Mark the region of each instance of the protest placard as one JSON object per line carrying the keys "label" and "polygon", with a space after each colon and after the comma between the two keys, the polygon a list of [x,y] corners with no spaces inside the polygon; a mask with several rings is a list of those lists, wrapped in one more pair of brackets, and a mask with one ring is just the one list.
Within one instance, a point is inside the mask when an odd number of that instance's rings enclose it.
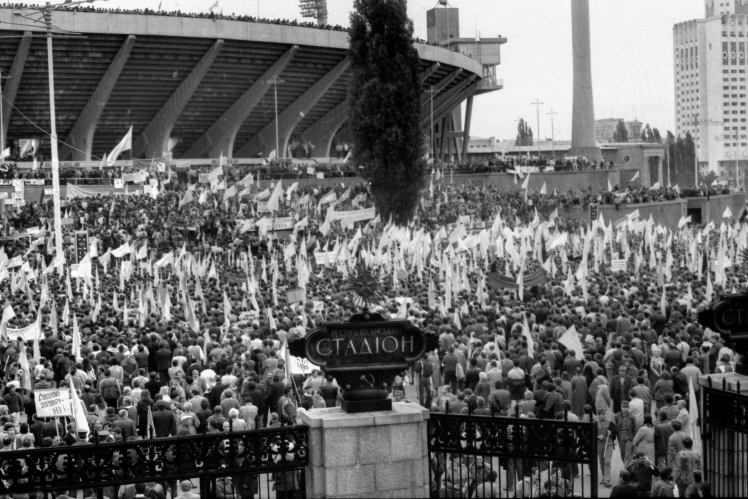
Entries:
{"label": "protest placard", "polygon": [[611,270],[614,272],[625,271],[626,269],[626,260],[624,259],[613,259],[611,262]]}
{"label": "protest placard", "polygon": [[291,289],[287,291],[287,301],[289,304],[298,303],[306,303],[305,289],[301,288],[297,288],[295,289]]}
{"label": "protest placard", "polygon": [[35,390],[34,394],[36,414],[38,418],[52,418],[66,416],[72,416],[70,400],[70,389],[43,389],[41,390]]}

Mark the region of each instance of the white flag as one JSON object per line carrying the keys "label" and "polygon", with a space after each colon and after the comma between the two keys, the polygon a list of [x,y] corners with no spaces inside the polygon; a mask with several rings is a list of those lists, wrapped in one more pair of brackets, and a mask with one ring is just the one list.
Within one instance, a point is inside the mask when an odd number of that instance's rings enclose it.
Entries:
{"label": "white flag", "polygon": [[127,150],[131,150],[132,146],[132,130],[133,132],[132,125],[127,133],[116,147],[111,152],[108,157],[108,162],[111,167],[117,159],[119,155],[123,152]]}

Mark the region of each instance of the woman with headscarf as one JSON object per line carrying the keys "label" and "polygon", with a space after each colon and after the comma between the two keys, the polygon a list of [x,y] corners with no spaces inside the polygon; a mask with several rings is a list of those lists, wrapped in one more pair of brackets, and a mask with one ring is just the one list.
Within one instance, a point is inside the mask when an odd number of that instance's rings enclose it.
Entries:
{"label": "woman with headscarf", "polygon": [[599,375],[594,382],[597,382],[597,388],[595,396],[595,408],[598,415],[605,413],[607,414],[607,419],[611,421],[613,414],[612,410],[613,406],[613,402],[610,393],[608,381],[606,377],[602,375]]}
{"label": "woman with headscarf", "polygon": [[653,425],[653,420],[651,415],[647,414],[644,417],[644,422],[642,426],[638,431],[634,438],[635,452],[644,452],[652,463],[656,462],[655,459],[655,431]]}

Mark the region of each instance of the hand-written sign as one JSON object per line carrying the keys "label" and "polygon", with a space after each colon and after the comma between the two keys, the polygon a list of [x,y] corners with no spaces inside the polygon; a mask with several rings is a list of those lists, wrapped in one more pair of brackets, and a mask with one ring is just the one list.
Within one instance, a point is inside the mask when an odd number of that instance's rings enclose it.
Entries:
{"label": "hand-written sign", "polygon": [[624,271],[626,270],[626,260],[624,259],[613,259],[611,262],[611,269],[613,272]]}
{"label": "hand-written sign", "polygon": [[70,389],[47,389],[43,390],[34,390],[35,405],[37,417],[53,417],[72,416],[70,393]]}
{"label": "hand-written sign", "polygon": [[305,289],[301,288],[297,288],[295,289],[291,289],[287,291],[287,301],[289,304],[296,303],[302,303],[306,302]]}
{"label": "hand-written sign", "polygon": [[411,325],[409,321],[395,320],[362,323],[326,323],[319,329],[314,330],[308,335],[306,345],[306,357],[327,371],[334,372],[336,368],[344,368],[352,366],[364,366],[368,369],[380,367],[397,368],[398,366],[407,367],[408,363],[418,359],[426,352],[426,339],[424,333]]}

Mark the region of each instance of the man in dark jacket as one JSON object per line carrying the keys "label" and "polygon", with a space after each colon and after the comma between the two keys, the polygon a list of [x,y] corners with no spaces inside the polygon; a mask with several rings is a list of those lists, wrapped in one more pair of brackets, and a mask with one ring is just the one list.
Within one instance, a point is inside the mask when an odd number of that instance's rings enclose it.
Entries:
{"label": "man in dark jacket", "polygon": [[177,427],[177,421],[176,416],[173,411],[170,410],[165,402],[159,401],[155,406],[157,410],[152,413],[153,422],[156,434],[156,438],[165,438],[176,435]]}
{"label": "man in dark jacket", "polygon": [[157,372],[158,372],[160,381],[163,385],[167,385],[169,381],[168,371],[171,366],[172,353],[166,342],[162,342],[161,347],[156,353]]}
{"label": "man in dark jacket", "polygon": [[610,396],[614,404],[614,413],[618,413],[621,412],[621,402],[624,400],[630,401],[629,393],[631,389],[632,380],[626,376],[628,368],[622,365],[619,371],[619,375],[613,377],[610,383]]}
{"label": "man in dark jacket", "polygon": [[637,487],[629,482],[631,476],[628,470],[621,470],[619,473],[620,482],[611,491],[610,498],[626,498],[637,497]]}
{"label": "man in dark jacket", "polygon": [[278,375],[274,375],[272,382],[269,387],[267,398],[267,407],[268,411],[273,412],[277,412],[277,404],[281,397],[283,397],[284,393],[285,386]]}

